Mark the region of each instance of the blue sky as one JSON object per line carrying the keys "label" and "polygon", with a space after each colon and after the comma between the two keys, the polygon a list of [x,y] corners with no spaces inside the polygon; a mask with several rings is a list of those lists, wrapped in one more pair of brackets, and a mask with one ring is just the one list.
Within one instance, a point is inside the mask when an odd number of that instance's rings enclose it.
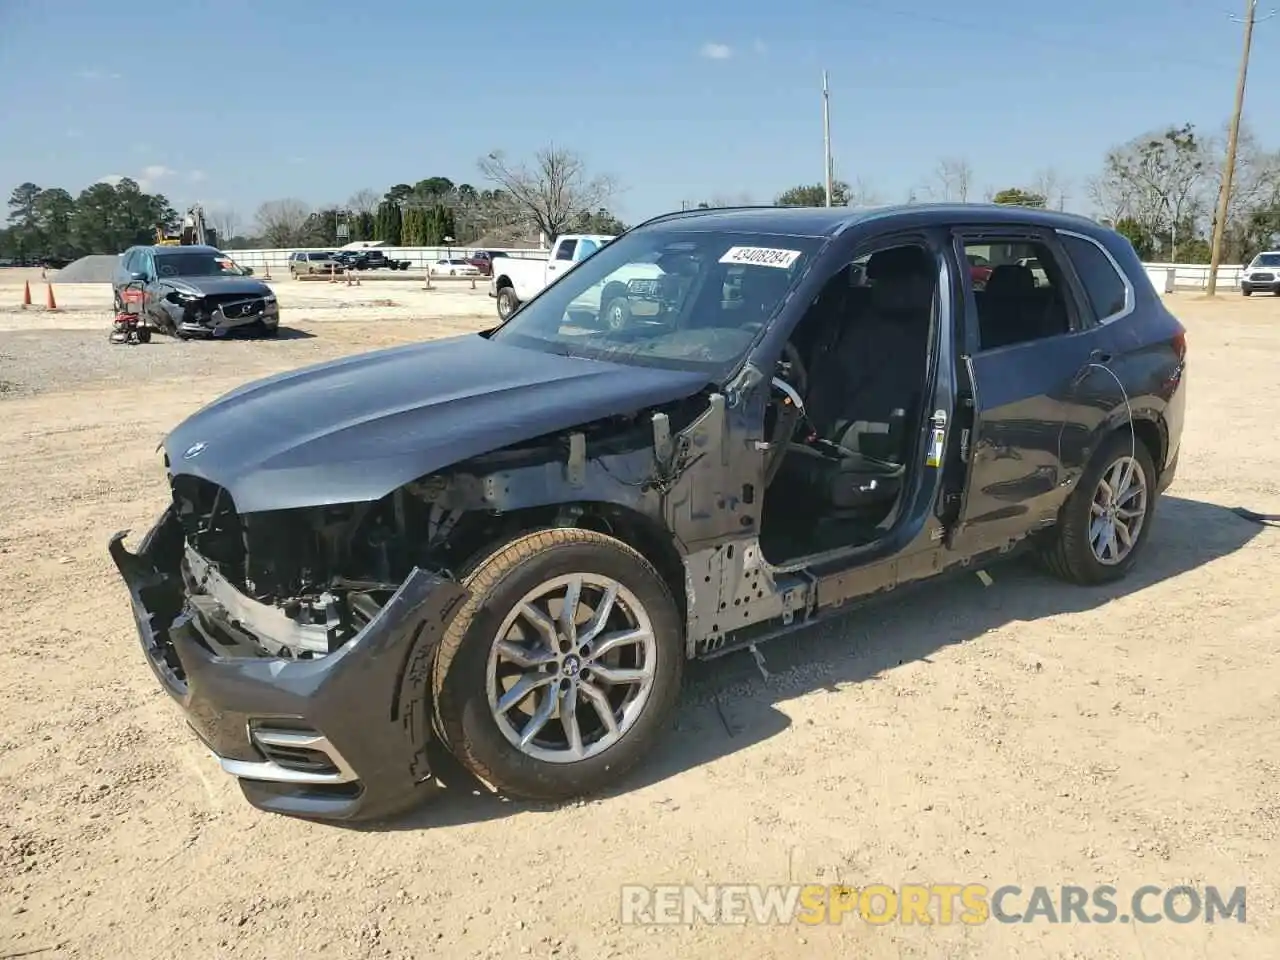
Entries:
{"label": "blue sky", "polygon": [[[481,4],[342,0],[229,0],[132,5],[84,0],[0,0],[0,131],[0,191],[27,180],[77,191],[105,175],[132,175],[176,202],[232,206],[246,223],[263,200],[292,196],[317,206],[344,200],[355,191],[438,175],[483,187],[475,159],[498,147],[517,159],[550,142],[573,149],[622,184],[614,209],[631,222],[703,198],[770,200],[781,188],[822,179],[821,70],[830,70],[833,150],[838,178],[864,180],[884,201],[901,201],[913,185],[928,182],[941,156],[965,156],[974,168],[974,192],[1028,182],[1050,165],[1069,181],[1067,206],[1086,209],[1084,179],[1097,170],[1108,146],[1163,124],[1188,121],[1217,134],[1230,111],[1242,31],[1227,10],[1236,0],[1080,0],[1056,5],[997,0],[971,5],[935,0],[816,0],[786,4],[761,0],[647,0],[643,3],[489,0]],[[1276,110],[1264,111],[1261,92],[1280,88],[1279,19],[1258,24],[1250,79],[1253,125],[1266,145],[1280,147]]]}

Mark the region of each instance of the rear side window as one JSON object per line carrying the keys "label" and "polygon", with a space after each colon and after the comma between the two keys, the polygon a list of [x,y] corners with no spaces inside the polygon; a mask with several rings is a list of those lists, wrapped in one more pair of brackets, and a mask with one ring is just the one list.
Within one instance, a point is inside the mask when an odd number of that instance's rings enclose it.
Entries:
{"label": "rear side window", "polygon": [[1084,286],[1089,301],[1099,322],[1104,322],[1123,312],[1126,306],[1126,288],[1125,281],[1107,256],[1094,242],[1069,235],[1060,235],[1061,242],[1068,253]]}
{"label": "rear side window", "polygon": [[573,259],[577,241],[573,239],[564,239],[559,245],[555,258],[559,260],[569,260]]}

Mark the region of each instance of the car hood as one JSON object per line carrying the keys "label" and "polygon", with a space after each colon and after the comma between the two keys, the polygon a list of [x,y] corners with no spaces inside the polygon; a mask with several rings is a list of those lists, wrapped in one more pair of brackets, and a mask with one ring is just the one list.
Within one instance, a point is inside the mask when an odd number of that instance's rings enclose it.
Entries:
{"label": "car hood", "polygon": [[197,295],[231,295],[262,296],[271,295],[273,290],[262,281],[251,277],[239,277],[219,276],[201,277],[197,276],[187,277],[163,277],[164,282],[173,288]]}
{"label": "car hood", "polygon": [[705,374],[631,366],[553,355],[494,342],[476,333],[343,358],[249,383],[214,401],[176,427],[162,443],[172,472],[198,476],[225,487],[242,513],[379,499],[407,482],[487,452],[604,417],[628,413],[691,396],[708,385]]}

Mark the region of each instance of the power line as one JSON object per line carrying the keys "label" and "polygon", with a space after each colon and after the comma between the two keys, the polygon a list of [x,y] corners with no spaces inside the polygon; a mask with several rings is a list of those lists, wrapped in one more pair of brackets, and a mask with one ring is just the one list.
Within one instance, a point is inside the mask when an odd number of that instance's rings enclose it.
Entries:
{"label": "power line", "polygon": [[1210,267],[1207,280],[1206,295],[1212,297],[1216,295],[1217,276],[1221,258],[1221,251],[1235,170],[1239,130],[1243,110],[1253,31],[1256,20],[1257,0],[1247,0],[1245,15],[1243,19],[1244,29],[1243,46],[1239,68],[1233,113],[1230,125],[1212,240]]}

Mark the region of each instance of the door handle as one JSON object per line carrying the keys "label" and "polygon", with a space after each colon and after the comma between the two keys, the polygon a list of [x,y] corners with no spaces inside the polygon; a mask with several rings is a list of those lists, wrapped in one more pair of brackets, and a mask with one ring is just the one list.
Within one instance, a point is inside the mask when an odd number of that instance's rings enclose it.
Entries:
{"label": "door handle", "polygon": [[1111,361],[1113,357],[1111,353],[1101,349],[1094,349],[1089,355],[1089,361],[1093,363],[1105,364]]}

